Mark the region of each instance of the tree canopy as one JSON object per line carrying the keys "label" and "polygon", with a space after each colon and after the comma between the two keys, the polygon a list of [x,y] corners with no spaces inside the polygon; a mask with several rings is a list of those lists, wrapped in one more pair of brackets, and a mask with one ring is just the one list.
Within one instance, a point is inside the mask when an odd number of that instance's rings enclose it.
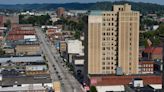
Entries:
{"label": "tree canopy", "polygon": [[24,15],[20,15],[19,17],[20,21],[19,19],[20,24],[27,24],[40,25],[38,26],[43,25],[51,25],[52,23],[52,21],[50,21],[50,17],[47,13],[47,15],[36,16],[32,16],[26,15],[28,16]]}

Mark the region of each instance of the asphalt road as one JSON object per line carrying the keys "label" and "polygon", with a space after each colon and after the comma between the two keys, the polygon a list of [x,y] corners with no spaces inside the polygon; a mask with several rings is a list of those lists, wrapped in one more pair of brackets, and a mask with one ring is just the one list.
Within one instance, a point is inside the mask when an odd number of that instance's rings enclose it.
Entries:
{"label": "asphalt road", "polygon": [[41,28],[37,27],[36,30],[37,35],[41,43],[41,47],[44,54],[45,55],[48,62],[48,64],[49,68],[52,81],[60,81],[62,85],[62,92],[84,92],[84,91],[81,85],[73,76],[67,69],[67,68],[62,65],[65,64],[61,62],[63,62],[63,60],[60,56],[60,55],[55,48],[45,36],[41,30]]}

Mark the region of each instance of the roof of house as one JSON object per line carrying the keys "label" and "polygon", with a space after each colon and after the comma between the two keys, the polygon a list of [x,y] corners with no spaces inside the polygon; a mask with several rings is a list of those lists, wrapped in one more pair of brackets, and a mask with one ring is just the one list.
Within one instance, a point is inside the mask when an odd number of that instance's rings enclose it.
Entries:
{"label": "roof of house", "polygon": [[146,48],[145,48],[144,52],[147,53],[158,54],[162,54],[163,52],[163,48],[161,47],[148,47]]}

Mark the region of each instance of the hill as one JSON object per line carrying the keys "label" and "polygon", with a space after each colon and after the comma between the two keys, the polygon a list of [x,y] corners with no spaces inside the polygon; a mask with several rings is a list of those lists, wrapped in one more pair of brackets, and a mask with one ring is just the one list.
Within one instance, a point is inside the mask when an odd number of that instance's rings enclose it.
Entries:
{"label": "hill", "polygon": [[164,13],[164,5],[161,5],[149,3],[136,2],[122,1],[118,1],[114,2],[104,2],[88,3],[73,3],[57,4],[24,4],[8,5],[4,5],[0,4],[0,10],[8,9],[9,10],[53,10],[59,7],[63,7],[67,9],[82,10],[111,10],[113,4],[121,4],[128,3],[132,5],[132,9],[135,10],[142,12],[140,13],[145,13],[150,12],[148,13],[160,12]]}

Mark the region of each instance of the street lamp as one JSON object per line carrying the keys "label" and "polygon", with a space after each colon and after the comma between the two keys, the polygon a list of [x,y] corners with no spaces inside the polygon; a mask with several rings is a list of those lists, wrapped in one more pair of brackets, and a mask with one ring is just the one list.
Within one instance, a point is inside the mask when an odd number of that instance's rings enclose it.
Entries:
{"label": "street lamp", "polygon": [[160,42],[162,42],[163,51],[162,62],[161,61],[162,67],[162,92],[164,92],[164,35],[159,35],[160,39]]}

